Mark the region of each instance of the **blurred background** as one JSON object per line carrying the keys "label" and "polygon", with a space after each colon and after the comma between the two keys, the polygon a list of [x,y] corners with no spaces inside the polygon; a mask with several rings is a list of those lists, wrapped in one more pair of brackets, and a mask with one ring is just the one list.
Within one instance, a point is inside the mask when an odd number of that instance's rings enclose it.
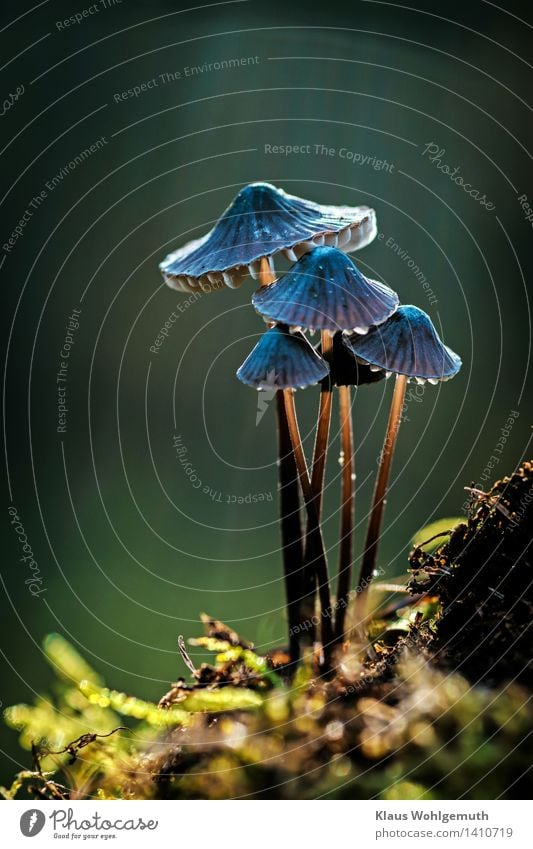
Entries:
{"label": "blurred background", "polygon": [[[464,368],[453,382],[411,390],[398,444],[379,562],[388,577],[405,575],[410,539],[434,518],[463,515],[466,484],[489,486],[528,455],[531,425],[528,385],[531,336],[528,285],[531,273],[531,91],[531,4],[418,2],[417,9],[391,2],[220,2],[190,9],[170,2],[50,2],[6,3],[2,10],[2,198],[0,270],[4,305],[5,493],[2,581],[1,703],[31,701],[50,681],[40,646],[44,634],[56,630],[70,640],[113,687],[156,700],[185,669],[177,655],[177,636],[198,634],[201,610],[227,621],[264,651],[286,641],[277,517],[275,416],[272,402],[258,418],[258,394],[236,381],[235,372],[264,329],[250,302],[254,284],[192,298],[163,285],[157,266],[168,252],[209,229],[243,184],[265,179],[295,194],[325,203],[370,205],[377,210],[380,238],[354,257],[364,272],[398,290],[402,301],[426,309],[448,345],[461,355]],[[386,381],[357,391],[353,411],[357,450],[357,544],[360,551],[393,386]],[[339,454],[335,414],[325,502],[325,533],[332,572],[337,561]],[[25,761],[14,734],[2,727],[3,782]],[[318,391],[310,388],[296,397],[310,455]],[[173,322],[158,348],[155,341],[173,314]],[[273,147],[304,146],[288,156]],[[59,420],[59,387],[66,415]]]}

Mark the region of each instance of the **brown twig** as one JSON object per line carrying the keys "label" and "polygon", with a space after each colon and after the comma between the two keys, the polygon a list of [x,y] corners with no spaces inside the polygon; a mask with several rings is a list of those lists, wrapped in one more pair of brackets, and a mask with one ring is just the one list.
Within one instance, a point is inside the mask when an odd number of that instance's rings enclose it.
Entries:
{"label": "brown twig", "polygon": [[68,744],[63,748],[57,751],[32,743],[32,758],[35,771],[42,777],[41,759],[48,756],[54,756],[68,753],[70,756],[69,765],[71,765],[76,761],[79,751],[94,742],[96,739],[109,737],[119,731],[129,731],[130,729],[124,726],[119,726],[107,733],[85,733]]}
{"label": "brown twig", "polygon": [[187,651],[184,638],[181,634],[178,637],[178,646],[182,659],[189,670],[193,676],[198,679],[199,673],[197,669],[191,659]]}

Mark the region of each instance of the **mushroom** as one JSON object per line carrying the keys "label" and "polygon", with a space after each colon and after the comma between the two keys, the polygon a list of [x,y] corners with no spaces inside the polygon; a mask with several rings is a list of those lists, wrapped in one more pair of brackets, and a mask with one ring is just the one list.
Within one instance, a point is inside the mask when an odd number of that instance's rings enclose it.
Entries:
{"label": "mushroom", "polygon": [[334,335],[329,364],[332,383],[338,387],[339,397],[339,420],[341,435],[341,461],[342,468],[341,491],[341,519],[337,591],[336,600],[335,635],[336,641],[342,641],[350,590],[353,553],[353,537],[355,502],[355,459],[351,410],[351,394],[350,387],[374,384],[386,378],[383,370],[372,370],[369,365],[358,361],[351,350],[347,337],[340,331]]}
{"label": "mushroom", "polygon": [[382,323],[396,310],[399,301],[397,294],[385,285],[367,278],[361,273],[351,258],[338,249],[325,246],[315,248],[306,254],[280,279],[270,286],[259,289],[252,298],[255,309],[264,317],[293,326],[314,330],[327,331],[329,335],[341,330],[365,334],[370,326]]}
{"label": "mushroom", "polygon": [[408,305],[398,307],[397,311],[382,325],[373,328],[364,336],[353,335],[347,340],[356,358],[373,368],[396,374],[395,384],[386,434],[380,460],[360,572],[356,609],[360,622],[364,621],[367,591],[373,575],[375,564],[392,460],[401,420],[407,381],[412,379],[433,384],[453,378],[462,366],[461,359],[449,348],[443,344],[429,316],[415,306]]}
{"label": "mushroom", "polygon": [[[259,390],[273,389],[282,390],[283,394],[277,393],[280,464],[280,487],[288,486],[287,471],[283,472],[283,457],[293,457],[295,470],[300,481],[316,551],[316,569],[320,582],[320,594],[323,613],[322,624],[322,635],[325,645],[331,641],[331,623],[327,617],[330,609],[329,584],[327,578],[327,563],[319,519],[311,492],[311,484],[299,431],[293,397],[294,390],[318,383],[329,374],[329,366],[310,344],[301,332],[291,333],[287,326],[275,325],[266,331],[237,372],[237,377],[242,382]],[[289,623],[289,646],[291,658],[294,662],[299,657],[299,590],[301,579],[297,574],[302,569],[301,558],[301,538],[300,534],[300,560],[297,564],[291,563],[289,557],[284,558],[285,577]],[[282,518],[282,538],[285,556],[289,553],[289,545],[298,555],[296,535],[288,527],[289,517],[293,514],[299,517],[299,502],[290,501],[290,491],[286,491],[290,504],[281,504]],[[291,452],[286,450],[290,442]]]}
{"label": "mushroom", "polygon": [[293,263],[318,244],[344,245],[352,250],[363,247],[372,241],[377,232],[374,209],[364,206],[353,207],[321,205],[289,194],[267,183],[259,182],[247,185],[240,191],[209,233],[190,242],[167,256],[159,266],[168,285],[180,291],[188,292],[200,289],[207,291],[227,287],[234,288],[241,286],[248,274],[263,284],[263,275],[274,274],[273,257],[281,252]]}
{"label": "mushroom", "polygon": [[[278,281],[257,291],[252,300],[257,311],[266,319],[283,322],[289,326],[321,331],[321,354],[328,362],[332,354],[332,336],[339,331],[354,331],[361,334],[367,333],[370,326],[377,325],[384,321],[397,309],[398,295],[384,284],[367,279],[347,255],[332,247],[316,247],[306,254]],[[312,468],[311,486],[318,516],[321,512],[332,401],[332,381],[328,378],[322,384]],[[312,567],[314,553],[309,536],[306,548],[306,563],[309,567],[304,578],[308,590],[307,601],[303,606],[309,610],[313,604],[314,589]],[[350,392],[347,384],[340,394],[341,418],[345,428],[342,439],[351,441],[348,431],[351,426],[344,412],[351,409]],[[345,511],[351,510],[351,500],[346,498],[342,501],[349,501]],[[348,577],[343,559],[342,575]]]}
{"label": "mushroom", "polygon": [[240,381],[258,390],[301,389],[319,382],[329,374],[329,366],[301,333],[291,333],[287,327],[282,325],[275,325],[265,332],[236,374]]}

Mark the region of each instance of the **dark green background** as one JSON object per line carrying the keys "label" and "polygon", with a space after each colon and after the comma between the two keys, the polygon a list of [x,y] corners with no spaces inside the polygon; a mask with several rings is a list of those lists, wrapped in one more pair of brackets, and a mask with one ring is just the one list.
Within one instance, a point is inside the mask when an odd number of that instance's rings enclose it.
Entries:
{"label": "dark green background", "polygon": [[[233,377],[263,326],[250,305],[252,284],[203,297],[182,313],[156,356],[148,348],[182,297],[162,285],[156,265],[169,250],[207,230],[243,184],[260,178],[321,202],[374,205],[384,237],[356,257],[362,269],[396,288],[403,302],[427,308],[447,343],[463,357],[463,370],[453,382],[425,389],[420,403],[412,401],[400,436],[379,561],[390,577],[405,572],[410,537],[432,518],[461,514],[465,485],[479,480],[511,409],[520,412],[493,477],[511,470],[528,451],[531,421],[526,383],[531,336],[527,284],[531,271],[531,225],[525,220],[516,196],[530,193],[531,3],[512,2],[501,12],[492,3],[418,3],[419,13],[395,3],[228,2],[182,13],[174,2],[121,3],[61,32],[54,23],[85,6],[51,1],[0,33],[4,63],[47,33],[51,34],[2,69],[3,97],[23,83],[25,95],[1,118],[2,146],[2,244],[8,238],[31,199],[55,173],[101,135],[109,142],[62,181],[36,212],[0,271],[5,305],[2,339],[8,354],[6,374],[6,448],[12,494],[5,488],[4,513],[15,503],[41,569],[46,591],[38,600],[29,595],[16,537],[6,520],[3,549],[2,704],[32,699],[50,680],[39,645],[44,634],[56,629],[72,640],[113,686],[156,699],[183,669],[176,652],[177,635],[198,633],[197,615],[202,609],[231,622],[263,650],[285,640],[277,519],[273,404],[256,428],[257,396]],[[358,450],[358,538],[361,542],[392,386],[384,383],[359,392],[354,413]],[[68,372],[68,434],[56,434],[56,378],[66,320],[89,284]],[[228,58],[258,56],[258,64],[179,79],[119,104],[112,95],[165,73]],[[352,164],[339,156],[265,155],[264,144],[323,144],[389,160],[393,172]],[[227,497],[272,492],[273,500],[244,506],[219,502],[192,488],[173,454],[173,434],[180,433],[201,482]],[[334,567],[338,514],[338,445],[335,439],[328,471],[324,532]],[[421,155],[430,141],[446,150],[443,158],[497,206],[490,213]],[[439,299],[432,307],[412,271],[385,244],[390,236],[416,261]],[[297,396],[309,450],[317,397],[313,389]],[[24,759],[13,733],[4,730],[4,781]],[[5,24],[31,6],[3,4]]]}

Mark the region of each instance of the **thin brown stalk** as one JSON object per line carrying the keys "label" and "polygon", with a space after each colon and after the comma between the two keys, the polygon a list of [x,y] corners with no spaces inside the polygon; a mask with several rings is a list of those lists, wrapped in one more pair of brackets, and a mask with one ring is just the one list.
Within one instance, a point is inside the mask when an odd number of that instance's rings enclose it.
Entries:
{"label": "thin brown stalk", "polygon": [[302,591],[303,565],[303,551],[298,472],[292,446],[282,390],[276,391],[276,406],[278,426],[278,442],[279,464],[278,469],[281,537],[285,584],[289,635],[289,652],[292,664],[296,662],[300,656],[299,623],[299,608]]}
{"label": "thin brown stalk", "polygon": [[[332,387],[330,378],[326,378],[323,382],[321,388],[312,469],[312,477],[311,484],[314,495],[317,512],[320,520],[323,497],[324,482],[332,407]],[[321,355],[327,362],[331,354],[333,341],[331,335],[323,331],[321,335]]]}
{"label": "thin brown stalk", "polygon": [[[283,395],[279,389],[276,393],[276,404],[278,439],[278,471],[281,537],[288,623],[289,651],[291,662],[295,663],[299,659],[300,650],[298,633],[299,613],[299,600],[302,594],[303,566],[303,548],[298,477],[297,467],[293,451]],[[276,279],[269,260],[266,256],[260,259],[259,282],[260,287],[271,285]]]}
{"label": "thin brown stalk", "polygon": [[260,261],[259,279],[259,283],[261,287],[269,285],[275,281],[275,275],[271,268],[269,260],[267,257],[262,257]]}
{"label": "thin brown stalk", "polygon": [[283,391],[287,421],[300,482],[308,517],[308,546],[310,540],[312,552],[316,555],[314,559],[321,610],[321,636],[325,655],[332,642],[331,607],[327,562],[323,538],[306,460],[304,455],[294,402],[294,392],[289,389]]}
{"label": "thin brown stalk", "polygon": [[395,383],[387,429],[382,451],[380,457],[380,461],[373,499],[360,572],[355,610],[357,622],[362,626],[365,619],[366,603],[369,586],[371,582],[375,566],[381,527],[386,499],[391,466],[399,428],[406,389],[407,379],[404,375],[397,375]]}
{"label": "thin brown stalk", "polygon": [[[321,518],[326,461],[331,417],[332,397],[332,389],[331,382],[329,378],[322,382],[321,388],[312,465],[311,488],[319,523]],[[302,616],[311,622],[314,613],[317,578],[317,571],[316,560],[320,556],[320,552],[317,548],[318,541],[312,525],[309,520],[306,532],[304,569],[303,581],[304,587],[304,597],[301,604]],[[327,360],[331,353],[333,342],[331,335],[323,331],[321,335],[321,354]],[[328,581],[328,596],[329,594],[329,578],[326,573]],[[310,637],[314,636],[310,630]]]}
{"label": "thin brown stalk", "polygon": [[339,386],[339,412],[341,436],[342,461],[340,542],[335,627],[335,639],[342,642],[344,634],[344,627],[350,589],[352,559],[353,555],[353,536],[355,499],[353,478],[354,468],[353,433],[351,411],[351,394],[349,386]]}

